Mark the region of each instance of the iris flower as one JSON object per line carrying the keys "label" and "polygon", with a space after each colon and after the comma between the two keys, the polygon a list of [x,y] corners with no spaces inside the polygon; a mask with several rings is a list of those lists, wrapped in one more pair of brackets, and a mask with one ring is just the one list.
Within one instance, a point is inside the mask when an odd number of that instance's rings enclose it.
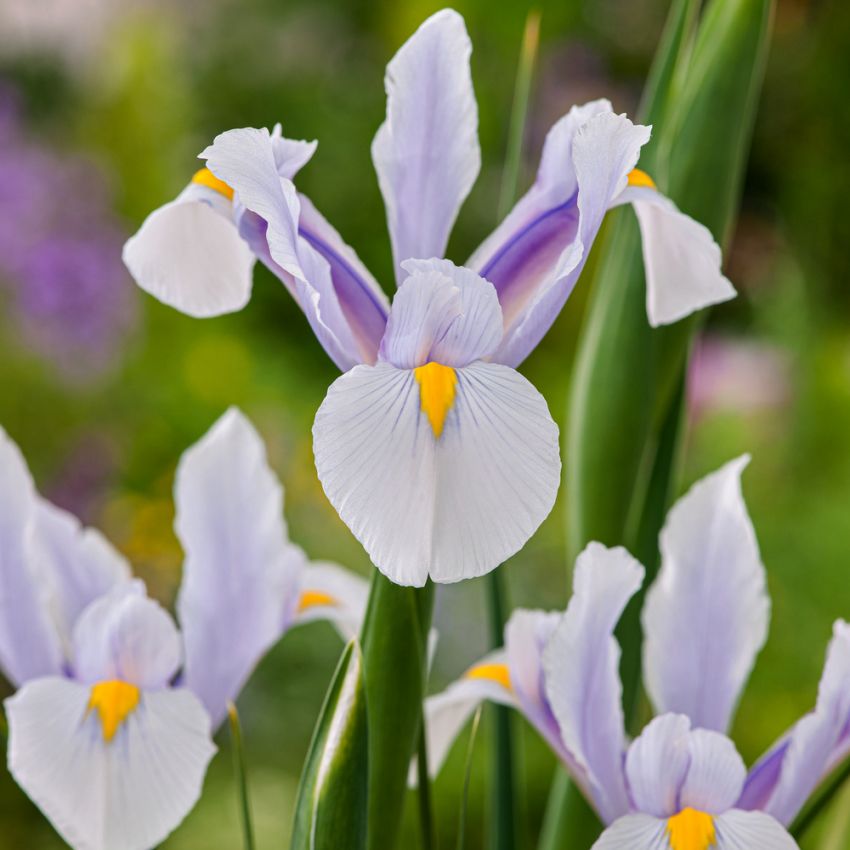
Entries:
{"label": "iris flower", "polygon": [[786,830],[816,787],[850,752],[850,626],[840,621],[835,625],[815,710],[796,724],[749,773],[726,734],[743,687],[767,635],[769,608],[764,569],[741,491],[740,476],[749,458],[741,457],[700,481],[672,508],[660,538],[663,566],[648,593],[643,613],[645,686],[658,715],[631,744],[625,736],[619,670],[620,651],[613,631],[627,603],[643,584],[644,568],[625,550],[591,543],[576,561],[573,596],[565,613],[519,610],[506,626],[504,646],[467,670],[463,677],[427,702],[429,765],[436,772],[458,732],[482,699],[516,707],[547,741],[606,826],[595,850],[694,850],[752,848],[780,850],[797,846]]}
{"label": "iris flower", "polygon": [[539,394],[515,370],[543,338],[572,292],[607,210],[627,202],[635,206],[643,236],[649,322],[654,325],[672,322],[700,308],[733,297],[734,289],[720,271],[721,253],[707,229],[680,212],[635,165],[651,130],[615,113],[604,99],[571,109],[549,130],[535,183],[461,269],[443,259],[450,230],[479,172],[478,118],[470,71],[471,44],[461,16],[446,9],[429,18],[398,52],[386,69],[387,112],[371,150],[386,208],[398,291],[392,307],[374,277],[293,181],[314,152],[316,144],[284,138],[279,125],[273,130],[245,128],[222,133],[200,156],[207,162],[177,199],[151,214],[125,248],[125,262],[142,289],[193,317],[212,316],[242,308],[250,297],[252,265],[257,258],[277,275],[299,304],[323,348],[345,374],[334,383],[317,417],[313,435],[318,475],[331,502],[384,573],[398,583],[450,582],[486,573],[520,549],[553,507],[560,471],[556,428]]}
{"label": "iris flower", "polygon": [[180,632],[169,614],[146,595],[143,582],[132,578],[127,562],[97,531],[82,528],[75,518],[39,497],[20,451],[0,428],[0,667],[17,692],[5,702],[9,726],[8,762],[11,774],[75,850],[144,850],[160,843],[183,819],[199,797],[206,768],[216,749],[211,737],[261,657],[289,626],[324,614],[346,634],[356,629],[366,596],[365,582],[330,564],[308,565],[304,554],[288,540],[282,513],[283,490],[267,464],[261,440],[247,420],[233,408],[181,459],[175,484],[176,530],[186,555],[178,606]]}

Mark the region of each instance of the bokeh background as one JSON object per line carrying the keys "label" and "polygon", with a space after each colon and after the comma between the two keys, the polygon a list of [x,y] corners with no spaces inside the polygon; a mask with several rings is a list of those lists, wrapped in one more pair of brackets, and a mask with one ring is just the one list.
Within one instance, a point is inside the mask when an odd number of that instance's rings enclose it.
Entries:
{"label": "bokeh background", "polygon": [[[177,458],[231,403],[241,406],[260,428],[285,488],[290,535],[314,558],[332,559],[368,575],[369,560],[326,502],[313,470],[310,437],[311,419],[336,371],[281,285],[258,267],[252,303],[239,315],[191,321],[138,292],[121,265],[120,246],[150,210],[176,195],[197,167],[196,154],[223,128],[283,123],[285,134],[321,142],[298,182],[386,285],[391,279],[390,252],[368,145],[385,112],[382,79],[385,61],[437,3],[330,0],[0,0],[0,423],[21,446],[43,494],[104,530],[160,599],[171,603],[180,577],[181,552],[172,531],[171,487]],[[850,246],[847,83],[850,79],[850,5],[779,0],[773,46],[728,271],[742,296],[713,312],[691,367],[685,485],[745,450],[754,454],[744,487],[768,569],[773,611],[771,634],[742,703],[734,733],[748,762],[812,704],[832,621],[850,615]],[[668,4],[666,0],[563,0],[543,3],[541,52],[527,131],[525,182],[531,177],[546,129],[572,104],[607,95],[618,111],[634,112]],[[241,698],[259,848],[282,847],[288,839],[296,783],[309,736],[341,645],[323,623],[292,632],[264,661]],[[473,71],[480,111],[483,170],[452,237],[449,256],[461,262],[492,228],[519,44],[528,3],[458,0],[475,44]],[[537,536],[505,568],[513,604],[557,609],[567,601],[564,505],[560,502]],[[441,589],[436,606],[440,639],[432,686],[441,687],[486,649],[483,585],[475,581]],[[200,804],[164,846],[172,850],[238,848],[240,832],[225,731]],[[563,424],[575,342],[592,279],[592,266],[548,338],[523,367]],[[0,774],[0,848],[57,848],[63,845],[4,770]],[[533,846],[554,762],[530,730],[521,727],[523,846]],[[459,743],[435,786],[441,847],[454,847],[466,748]],[[487,715],[473,755],[467,847],[482,847],[486,837]],[[818,846],[841,848],[839,811],[833,832]]]}

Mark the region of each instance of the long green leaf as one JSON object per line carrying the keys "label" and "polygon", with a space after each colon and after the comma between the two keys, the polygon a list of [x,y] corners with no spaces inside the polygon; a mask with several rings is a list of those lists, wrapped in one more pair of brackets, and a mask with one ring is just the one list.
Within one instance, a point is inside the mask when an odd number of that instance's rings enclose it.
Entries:
{"label": "long green leaf", "polygon": [[364,679],[364,663],[359,644],[353,639],[345,648],[325,700],[308,753],[299,788],[290,850],[362,850],[366,847],[367,829],[368,747],[367,697]]}
{"label": "long green leaf", "polygon": [[233,703],[229,701],[227,708],[233,752],[234,773],[237,783],[243,834],[243,850],[254,850],[255,846],[248,787],[247,772],[242,731],[237,709]]}
{"label": "long green leaf", "polygon": [[430,627],[433,603],[433,585],[429,582],[424,588],[398,587],[376,570],[361,636],[364,658],[369,720],[369,811],[368,850],[391,850],[395,847],[402,814],[410,762],[417,745],[427,669],[427,638]]}

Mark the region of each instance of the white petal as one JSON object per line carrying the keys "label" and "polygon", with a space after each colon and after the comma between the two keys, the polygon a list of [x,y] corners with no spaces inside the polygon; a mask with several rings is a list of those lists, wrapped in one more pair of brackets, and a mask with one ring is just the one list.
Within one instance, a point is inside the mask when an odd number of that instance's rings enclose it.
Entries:
{"label": "white petal", "polygon": [[49,618],[46,588],[39,586],[33,541],[37,501],[34,485],[20,450],[0,427],[0,664],[4,673],[12,683],[18,685],[31,678],[60,672],[62,659],[59,637]]}
{"label": "white petal", "polygon": [[184,681],[201,699],[217,727],[225,715],[227,700],[234,700],[260,658],[281,635],[296,606],[303,554],[289,543],[283,516],[283,489],[268,464],[262,440],[248,420],[233,407],[220,418],[207,434],[182,456],[175,479],[176,531],[186,554],[183,579],[177,606],[185,643]]}
{"label": "white petal", "polygon": [[130,580],[131,572],[126,559],[95,529],[83,527],[75,516],[41,499],[36,508],[36,540],[42,565],[53,590],[53,612],[64,641],[69,642],[73,626],[84,609],[93,601],[117,585]]}
{"label": "white petal", "polygon": [[215,751],[209,732],[209,719],[197,699],[185,689],[143,692],[138,707],[128,716],[111,742],[105,743],[97,714],[88,712],[89,688],[66,679],[50,678],[32,681],[5,703],[9,722],[9,771],[74,850],[147,850],[161,843],[185,817],[199,797],[207,765]]}
{"label": "white petal", "polygon": [[613,633],[627,603],[642,584],[644,569],[624,548],[609,549],[597,543],[590,543],[578,558],[575,569],[573,595],[562,620],[546,648],[543,660],[547,693],[559,725],[565,746],[578,765],[587,775],[593,800],[604,821],[609,822],[628,811],[629,806],[623,773],[625,738],[619,671],[620,650]]}
{"label": "white petal", "polygon": [[721,272],[722,252],[708,228],[680,211],[673,202],[656,190],[648,187],[628,187],[616,201],[617,205],[628,201],[633,204],[641,230],[643,255],[646,279],[646,305],[649,322],[652,327],[673,323],[703,308],[732,299],[737,294],[732,284]]}
{"label": "white petal", "polygon": [[716,845],[717,850],[769,850],[799,850],[798,846],[790,834],[773,818],[761,812],[748,812],[732,809],[715,819]]}
{"label": "white petal", "polygon": [[140,580],[118,585],[107,594],[91,603],[80,616],[73,630],[73,653],[72,662],[75,677],[85,683],[94,683],[105,680],[120,679],[143,688],[157,688],[166,685],[174,676],[183,660],[179,634],[169,614],[158,603],[144,596],[144,586]]}
{"label": "white petal", "polygon": [[[425,722],[429,775],[434,778],[441,768],[454,742],[481,702],[489,700],[499,704],[512,706],[516,705],[513,694],[499,682],[490,678],[469,676],[468,672],[444,691],[425,700]],[[469,670],[486,666],[506,664],[506,656],[503,650],[498,650],[485,657]],[[416,775],[414,771],[409,778],[411,786],[416,784]]]}
{"label": "white petal", "polygon": [[460,207],[476,179],[480,166],[480,151],[477,135],[477,107],[472,86],[469,62],[472,48],[463,20],[455,11],[445,9],[430,17],[400,49],[388,66],[385,83],[387,92],[387,117],[373,140],[372,156],[385,204],[398,278],[401,262],[412,257],[440,257],[444,255],[448,237]]}
{"label": "white petal", "polygon": [[382,572],[398,584],[422,586],[428,576],[439,582],[451,582],[487,573],[520,549],[550,511],[561,479],[557,429],[540,394],[521,375],[506,367],[478,362],[457,371],[456,395],[438,439],[421,409],[419,391],[413,371],[400,370],[386,363],[357,367],[334,382],[317,414],[313,430],[317,471],[328,498]]}
{"label": "white petal", "polygon": [[328,562],[313,562],[302,572],[298,611],[294,625],[320,619],[330,621],[346,641],[359,634],[365,612],[369,594],[369,583],[364,578],[349,570]]}
{"label": "white petal", "polygon": [[746,778],[746,768],[732,741],[721,733],[703,729],[696,729],[687,737],[690,762],[680,793],[680,807],[689,807],[711,814],[720,814],[733,806],[739,798]]}
{"label": "white petal", "polygon": [[753,666],[756,655],[766,639],[769,615],[765,576],[754,531],[742,496],[740,477],[749,459],[744,455],[699,482],[672,507],[660,538],[662,565],[658,578],[648,593],[643,615],[645,681],[657,711],[687,714],[694,726],[726,731],[741,690]]}
{"label": "white petal", "polygon": [[131,274],[141,288],[164,303],[194,317],[203,318],[241,310],[250,300],[254,255],[238,233],[229,210],[230,201],[222,211],[222,202],[227,200],[213,190],[193,186],[191,195],[184,195],[151,213],[138,231],[124,246],[123,260]]}
{"label": "white petal", "polygon": [[638,814],[621,817],[608,827],[594,844],[591,850],[670,850],[667,835],[666,821],[644,814]]}

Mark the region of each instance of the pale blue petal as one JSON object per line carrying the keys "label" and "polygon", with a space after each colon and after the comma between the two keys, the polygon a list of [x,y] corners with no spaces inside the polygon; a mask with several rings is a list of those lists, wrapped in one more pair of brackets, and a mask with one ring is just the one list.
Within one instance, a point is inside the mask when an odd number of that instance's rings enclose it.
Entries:
{"label": "pale blue petal", "polygon": [[765,574],[755,534],[742,495],[740,477],[750,458],[743,455],[700,481],[672,507],[660,538],[662,564],[658,578],[649,591],[643,613],[645,678],[647,690],[658,712],[676,712],[689,716],[694,726],[726,731],[741,691],[767,635],[769,611]]}
{"label": "pale blue petal", "polygon": [[227,701],[235,699],[261,656],[276,642],[295,613],[302,570],[306,560],[300,550],[289,543],[283,513],[283,489],[269,466],[262,440],[248,420],[233,407],[220,418],[207,434],[182,455],[175,480],[176,531],[185,551],[184,572],[177,607],[184,638],[186,656],[183,682],[201,698],[216,728],[225,716]]}
{"label": "pale blue petal", "polygon": [[409,275],[396,293],[379,357],[400,368],[411,369],[432,361],[452,367],[463,367],[474,361],[488,357],[498,347],[502,334],[502,316],[495,290],[491,284],[469,269],[457,267],[447,260],[409,260],[402,264]]}
{"label": "pale blue petal", "polygon": [[401,262],[412,257],[440,257],[444,255],[448,237],[461,205],[472,187],[480,167],[480,152],[477,135],[477,107],[472,86],[469,61],[472,48],[463,20],[455,11],[445,9],[430,17],[400,49],[388,65],[385,82],[387,94],[387,116],[372,142],[372,156],[385,204],[398,282],[402,281]]}
{"label": "pale blue petal", "polygon": [[612,635],[626,605],[643,582],[644,568],[622,548],[609,549],[597,543],[590,543],[578,558],[575,569],[573,595],[562,620],[546,648],[543,660],[548,698],[558,721],[565,748],[588,777],[591,799],[604,822],[610,822],[629,810],[623,766],[626,747],[619,672],[620,648]]}
{"label": "pale blue petal", "polygon": [[691,808],[714,815],[720,814],[733,807],[740,796],[746,776],[746,768],[732,741],[721,733],[703,729],[695,729],[688,737],[689,767],[680,791],[680,808]]}

